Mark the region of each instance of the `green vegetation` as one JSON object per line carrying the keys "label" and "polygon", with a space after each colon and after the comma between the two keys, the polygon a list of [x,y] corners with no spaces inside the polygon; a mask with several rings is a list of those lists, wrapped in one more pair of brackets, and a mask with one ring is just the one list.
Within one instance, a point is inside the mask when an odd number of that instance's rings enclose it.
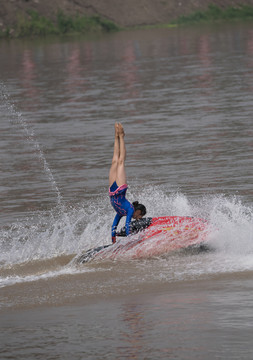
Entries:
{"label": "green vegetation", "polygon": [[206,11],[197,11],[187,16],[181,16],[173,22],[180,25],[183,24],[190,24],[206,22],[211,22],[223,20],[244,20],[253,19],[253,6],[247,5],[243,5],[236,7],[231,6],[224,9],[222,9],[215,5],[210,4]]}
{"label": "green vegetation", "polygon": [[[54,22],[48,18],[40,15],[35,10],[29,10],[26,16],[19,14],[16,25],[12,29],[8,26],[4,31],[0,31],[0,38],[20,37],[27,37],[70,34],[85,34],[97,32],[108,32],[120,30],[118,26],[111,21],[102,18],[98,16],[92,16],[90,17],[77,14],[73,16],[68,15],[59,10]],[[215,5],[210,4],[206,11],[197,11],[186,16],[181,16],[169,24],[135,27],[138,28],[173,27],[173,26],[202,23],[207,23],[220,21],[237,20],[253,20],[253,6],[249,5],[232,6],[222,9]]]}
{"label": "green vegetation", "polygon": [[104,31],[108,32],[120,30],[117,25],[111,21],[103,19],[98,16],[94,16],[90,17],[76,15],[73,19],[70,15],[66,15],[61,11],[59,11],[57,17],[57,28],[61,34],[72,33],[70,32],[81,33],[85,33],[97,31]]}
{"label": "green vegetation", "polygon": [[52,22],[51,20],[43,16],[41,16],[35,11],[31,10],[27,13],[29,14],[29,18],[19,15],[18,20],[16,27],[14,29],[14,36],[16,37],[39,36],[43,36],[51,34],[57,34],[58,32],[56,27]]}
{"label": "green vegetation", "polygon": [[5,31],[0,30],[0,40],[2,38],[6,38],[10,37],[10,29],[8,26]]}
{"label": "green vegetation", "polygon": [[143,26],[136,26],[136,29],[141,29],[164,28],[168,28],[175,27],[183,25],[188,25],[205,23],[209,23],[221,21],[245,20],[253,20],[253,6],[249,5],[241,5],[237,7],[232,7],[232,6],[222,9],[215,5],[209,4],[207,11],[197,11],[190,14],[186,16],[180,16],[175,20],[168,24],[147,25]]}
{"label": "green vegetation", "polygon": [[63,13],[62,11],[58,11],[56,22],[55,24],[49,19],[43,16],[40,16],[35,10],[30,10],[27,17],[19,15],[17,23],[11,33],[9,28],[4,32],[0,32],[0,37],[16,37],[20,38],[23,37],[40,36],[55,35],[81,33],[85,34],[93,32],[108,32],[115,31],[119,30],[119,27],[111,21],[102,18],[98,16],[94,16],[90,17],[78,15],[72,17]]}

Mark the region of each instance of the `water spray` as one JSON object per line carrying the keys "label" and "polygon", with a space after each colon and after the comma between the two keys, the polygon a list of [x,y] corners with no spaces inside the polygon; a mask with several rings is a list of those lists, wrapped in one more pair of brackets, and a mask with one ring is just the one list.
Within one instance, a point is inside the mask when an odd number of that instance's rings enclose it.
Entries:
{"label": "water spray", "polygon": [[52,171],[51,171],[47,161],[38,141],[37,140],[33,129],[28,126],[27,122],[19,111],[16,109],[14,104],[10,100],[6,86],[2,83],[0,83],[0,98],[3,106],[7,109],[9,114],[11,117],[11,122],[14,124],[18,124],[22,129],[25,136],[27,140],[33,147],[37,155],[40,162],[42,163],[44,171],[47,176],[50,183],[53,191],[57,194],[57,204],[60,208],[62,204],[62,197],[53,175]]}

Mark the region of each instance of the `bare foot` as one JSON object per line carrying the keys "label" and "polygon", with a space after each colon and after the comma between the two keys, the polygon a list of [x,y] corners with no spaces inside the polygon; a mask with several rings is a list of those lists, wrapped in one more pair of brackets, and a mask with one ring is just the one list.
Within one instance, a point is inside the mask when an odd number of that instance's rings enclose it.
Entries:
{"label": "bare foot", "polygon": [[115,137],[118,137],[119,135],[119,126],[118,125],[120,124],[116,123],[115,122],[114,128],[115,126]]}
{"label": "bare foot", "polygon": [[119,136],[125,136],[124,129],[121,123],[119,123],[118,126]]}

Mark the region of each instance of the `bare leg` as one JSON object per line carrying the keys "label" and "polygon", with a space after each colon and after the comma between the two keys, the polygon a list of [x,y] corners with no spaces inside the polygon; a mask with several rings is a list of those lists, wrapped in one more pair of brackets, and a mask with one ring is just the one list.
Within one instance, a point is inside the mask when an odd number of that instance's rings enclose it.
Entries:
{"label": "bare leg", "polygon": [[114,150],[111,167],[109,173],[109,186],[110,186],[116,181],[118,164],[120,155],[120,151],[119,134],[119,130],[118,125],[119,124],[115,123],[115,135],[114,146]]}
{"label": "bare leg", "polygon": [[124,137],[125,136],[124,129],[121,123],[118,124],[119,144],[119,149],[120,147],[119,156],[117,169],[116,176],[116,181],[118,186],[120,186],[124,184],[126,184],[126,176],[125,167],[126,151]]}

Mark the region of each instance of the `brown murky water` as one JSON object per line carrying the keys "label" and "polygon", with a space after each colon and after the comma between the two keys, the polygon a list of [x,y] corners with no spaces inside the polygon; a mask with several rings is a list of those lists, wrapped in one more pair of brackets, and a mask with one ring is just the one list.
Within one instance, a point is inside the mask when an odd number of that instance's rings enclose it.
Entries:
{"label": "brown murky water", "polygon": [[[87,39],[79,38],[0,42],[1,180],[0,277],[1,359],[152,359],[156,358],[167,359],[249,359],[253,356],[252,323],[253,226],[252,221],[253,199],[252,183],[253,177],[253,124],[253,32],[251,24],[234,24],[175,29],[162,29],[126,32]],[[206,218],[214,228],[209,238],[212,251],[205,253],[183,250],[153,259],[91,263],[78,267],[72,258],[90,248],[109,243],[111,223],[114,215],[108,199],[108,174],[113,148],[113,123],[120,120],[125,126],[127,151],[128,198],[132,201],[137,199],[146,205],[149,216],[181,215]]]}

